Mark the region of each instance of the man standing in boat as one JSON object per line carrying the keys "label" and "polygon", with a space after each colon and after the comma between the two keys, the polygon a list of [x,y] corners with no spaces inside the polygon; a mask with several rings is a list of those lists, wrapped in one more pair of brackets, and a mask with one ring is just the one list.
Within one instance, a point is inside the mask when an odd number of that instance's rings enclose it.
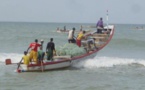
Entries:
{"label": "man standing in boat", "polygon": [[27,52],[31,47],[30,55],[30,59],[32,62],[32,60],[37,63],[38,52],[36,51],[38,51],[38,47],[42,46],[40,45],[42,44],[39,44],[37,39],[34,40],[36,41],[30,44],[28,50],[27,48]]}
{"label": "man standing in boat", "polygon": [[74,39],[75,35],[74,37],[75,29],[74,27],[73,29],[69,31],[68,36],[68,42],[71,43],[76,43],[76,40]]}
{"label": "man standing in boat", "polygon": [[38,61],[39,63],[43,61],[45,54],[45,52],[43,50],[43,44],[44,42],[42,38],[40,43],[41,43],[40,49],[38,51]]}
{"label": "man standing in boat", "polygon": [[97,29],[97,33],[102,33],[103,28],[104,30],[103,22],[103,18],[99,18],[101,19],[98,21],[96,25]]}
{"label": "man standing in boat", "polygon": [[50,42],[47,43],[46,51],[47,55],[47,60],[52,60],[53,62],[53,52],[54,50],[56,54],[55,47],[55,45],[53,41],[53,37],[52,39],[51,37]]}
{"label": "man standing in boat", "polygon": [[87,32],[83,31],[79,33],[76,40],[76,44],[80,47],[81,47],[81,40],[86,37],[83,35]]}

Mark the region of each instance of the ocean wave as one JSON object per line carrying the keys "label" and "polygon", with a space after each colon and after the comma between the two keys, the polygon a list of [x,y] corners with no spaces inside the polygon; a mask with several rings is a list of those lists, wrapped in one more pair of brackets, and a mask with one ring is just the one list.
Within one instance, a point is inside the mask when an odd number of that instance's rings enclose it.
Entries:
{"label": "ocean wave", "polygon": [[[111,57],[107,57],[103,56],[105,57],[99,56],[101,57],[96,57],[93,59],[88,59],[80,62],[72,66],[78,68],[83,68],[81,67],[86,68],[90,68],[88,69],[93,68],[108,67],[112,67],[118,65],[126,65],[135,64],[133,63],[139,64],[145,66],[145,60],[143,59],[136,59],[132,58],[134,59],[127,58]],[[12,63],[16,63],[20,61],[23,55],[22,54],[14,53],[1,53],[0,56],[0,63],[5,63],[5,60],[9,58],[10,60],[11,58]]]}
{"label": "ocean wave", "polygon": [[86,68],[90,69],[95,68],[108,67],[112,67],[118,65],[126,65],[135,64],[139,64],[143,66],[145,66],[145,60],[141,59],[131,59],[125,58],[111,57],[97,57],[93,59],[87,59],[89,60],[82,61],[77,64],[74,65],[74,67],[79,68]]}
{"label": "ocean wave", "polygon": [[11,59],[12,61],[12,63],[16,63],[20,61],[23,55],[22,54],[14,53],[0,53],[0,62],[3,62],[1,63],[5,62],[6,59]]}

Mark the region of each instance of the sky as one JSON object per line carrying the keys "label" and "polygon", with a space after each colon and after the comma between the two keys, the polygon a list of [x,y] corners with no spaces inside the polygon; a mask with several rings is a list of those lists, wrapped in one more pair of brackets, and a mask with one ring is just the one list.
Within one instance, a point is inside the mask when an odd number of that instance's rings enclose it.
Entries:
{"label": "sky", "polygon": [[[122,24],[145,24],[145,0],[0,0],[0,22],[6,21],[17,22],[64,22],[69,23],[67,22],[74,23],[95,23],[100,19],[98,18],[102,17],[104,22]],[[107,15],[107,11],[108,9],[108,14],[109,20],[106,20]]]}

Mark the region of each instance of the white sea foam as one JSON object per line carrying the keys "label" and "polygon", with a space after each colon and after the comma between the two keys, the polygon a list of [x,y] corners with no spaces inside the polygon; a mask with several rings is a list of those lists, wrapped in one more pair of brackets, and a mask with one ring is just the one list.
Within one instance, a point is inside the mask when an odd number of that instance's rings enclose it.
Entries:
{"label": "white sea foam", "polygon": [[97,57],[93,59],[87,59],[89,60],[82,61],[77,64],[74,65],[75,67],[80,68],[80,67],[87,68],[93,68],[108,67],[113,67],[115,65],[125,65],[134,64],[132,63],[140,64],[144,66],[145,66],[145,60],[141,59],[131,59],[125,58],[111,57]]}
{"label": "white sea foam", "polygon": [[[72,66],[74,66],[78,68],[82,67],[87,68],[92,68],[107,67],[113,67],[115,65],[127,65],[135,63],[140,64],[144,66],[145,66],[145,60],[141,59],[132,59],[126,58],[112,57],[97,57],[93,59],[88,59],[80,62]],[[23,55],[22,54],[12,53],[1,53],[0,56],[0,62],[3,63],[6,61],[4,60],[10,58],[12,62],[12,63],[16,63],[20,61]]]}
{"label": "white sea foam", "polygon": [[0,62],[5,62],[6,59],[11,59],[12,63],[16,63],[20,61],[23,55],[22,54],[12,53],[0,53]]}

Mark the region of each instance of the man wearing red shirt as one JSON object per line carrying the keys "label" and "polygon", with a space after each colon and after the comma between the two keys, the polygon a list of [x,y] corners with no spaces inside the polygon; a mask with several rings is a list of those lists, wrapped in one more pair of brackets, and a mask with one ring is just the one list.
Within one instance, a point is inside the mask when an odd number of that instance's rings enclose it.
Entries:
{"label": "man wearing red shirt", "polygon": [[35,39],[35,42],[31,43],[29,46],[28,50],[27,51],[31,48],[30,55],[30,60],[32,60],[37,63],[37,58],[38,54],[37,56],[38,47],[42,46],[40,45],[42,44],[39,44],[37,39]]}

